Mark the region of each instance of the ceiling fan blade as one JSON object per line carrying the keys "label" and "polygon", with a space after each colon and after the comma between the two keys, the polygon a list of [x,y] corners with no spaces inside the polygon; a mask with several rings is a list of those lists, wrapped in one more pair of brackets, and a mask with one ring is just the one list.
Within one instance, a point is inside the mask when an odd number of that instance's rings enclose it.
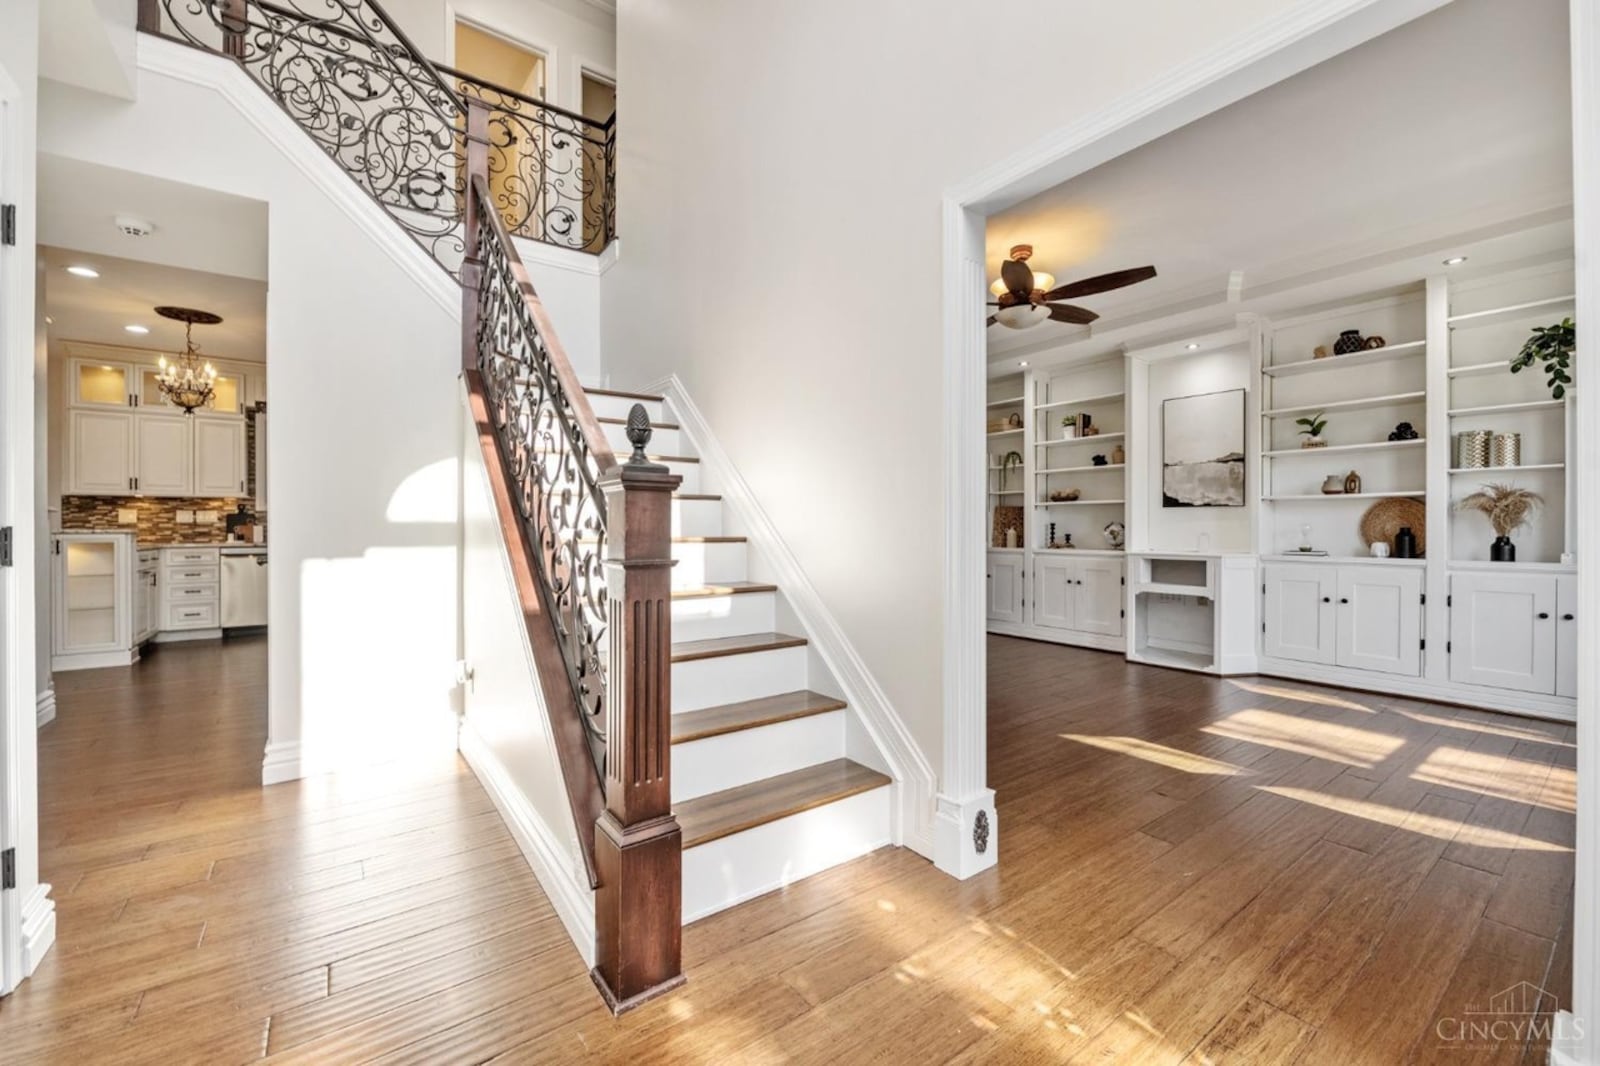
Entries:
{"label": "ceiling fan blade", "polygon": [[986,326],[992,326],[997,324],[998,320],[997,316],[991,314],[987,319]]}
{"label": "ceiling fan blade", "polygon": [[1034,283],[1032,270],[1023,262],[1014,260],[1006,260],[1002,265],[1002,279],[1009,290],[1013,292],[1030,293],[1033,289]]}
{"label": "ceiling fan blade", "polygon": [[1054,321],[1081,325],[1091,323],[1099,317],[1097,313],[1084,308],[1068,304],[1049,304],[1050,319]]}
{"label": "ceiling fan blade", "polygon": [[1096,276],[1064,285],[1045,293],[1045,301],[1073,298],[1096,294],[1128,286],[1156,277],[1157,273],[1153,266],[1146,266]]}

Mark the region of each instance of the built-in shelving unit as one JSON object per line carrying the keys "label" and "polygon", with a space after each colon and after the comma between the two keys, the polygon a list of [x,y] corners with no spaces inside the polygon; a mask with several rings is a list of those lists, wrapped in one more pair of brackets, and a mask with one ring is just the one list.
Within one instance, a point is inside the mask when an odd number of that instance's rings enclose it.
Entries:
{"label": "built-in shelving unit", "polygon": [[[1423,354],[1426,340],[1416,340],[1324,358],[1298,358],[1285,362],[1263,367],[1263,373],[1270,377],[1287,377],[1385,363],[1398,359]],[[1331,338],[1324,347],[1331,350],[1333,342]]]}

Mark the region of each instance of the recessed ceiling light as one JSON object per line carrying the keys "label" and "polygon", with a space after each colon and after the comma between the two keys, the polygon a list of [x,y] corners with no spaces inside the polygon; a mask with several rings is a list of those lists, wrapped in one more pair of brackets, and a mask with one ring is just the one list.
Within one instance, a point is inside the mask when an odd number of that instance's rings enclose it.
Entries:
{"label": "recessed ceiling light", "polygon": [[150,331],[148,327],[137,324],[129,324],[124,327],[125,331],[134,334],[148,334]]}
{"label": "recessed ceiling light", "polygon": [[1025,360],[1019,361],[1019,366],[1026,367],[1030,364]]}
{"label": "recessed ceiling light", "polygon": [[74,265],[66,268],[68,273],[78,277],[92,279],[99,277],[99,272],[90,267],[81,265]]}
{"label": "recessed ceiling light", "polygon": [[1186,350],[1190,351],[1194,351],[1199,349],[1200,345],[1196,342],[1191,342],[1186,345]]}
{"label": "recessed ceiling light", "polygon": [[1447,266],[1454,266],[1467,261],[1467,256],[1461,255],[1463,256],[1455,256],[1448,258],[1443,261],[1443,264]]}

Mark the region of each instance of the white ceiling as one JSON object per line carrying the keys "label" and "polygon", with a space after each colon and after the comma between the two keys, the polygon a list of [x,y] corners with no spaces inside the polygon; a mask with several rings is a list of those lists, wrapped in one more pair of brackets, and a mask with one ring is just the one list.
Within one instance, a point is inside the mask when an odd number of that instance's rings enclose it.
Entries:
{"label": "white ceiling", "polygon": [[[267,276],[267,203],[50,154],[40,154],[38,164],[39,243],[82,251],[264,281]],[[113,223],[123,213],[155,224],[152,235],[138,238],[125,237]]]}
{"label": "white ceiling", "polygon": [[[267,286],[265,282],[47,246],[41,249],[45,265],[45,313],[51,321],[47,328],[52,354],[58,353],[61,341],[84,341],[168,352],[181,351],[184,340],[183,324],[156,316],[152,309],[158,305],[178,305],[213,311],[225,319],[219,326],[196,326],[194,336],[203,354],[213,358],[265,362]],[[100,272],[97,279],[85,279],[66,273],[66,266],[84,264]],[[151,331],[145,335],[129,334],[124,327],[129,324],[145,325]]]}
{"label": "white ceiling", "polygon": [[1034,244],[1033,267],[1054,273],[1057,283],[1149,263],[1161,272],[1155,280],[1080,301],[1103,316],[1091,329],[1050,322],[1023,332],[989,327],[991,360],[1108,332],[1187,308],[1227,306],[1230,274],[1243,271],[1239,300],[1339,273],[1347,263],[1366,265],[1387,257],[1431,256],[1455,242],[1493,237],[1525,224],[1545,226],[1571,209],[1571,179],[1566,0],[1456,0],[1442,9],[1126,154],[988,220],[987,247],[991,280],[1013,243]]}

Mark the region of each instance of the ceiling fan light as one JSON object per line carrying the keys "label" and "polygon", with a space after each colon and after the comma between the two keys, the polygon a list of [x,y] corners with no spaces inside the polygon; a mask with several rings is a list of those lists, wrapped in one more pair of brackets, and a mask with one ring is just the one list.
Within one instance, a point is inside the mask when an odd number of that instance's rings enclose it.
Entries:
{"label": "ceiling fan light", "polygon": [[1036,289],[1047,292],[1055,287],[1055,277],[1049,273],[1041,271],[1033,271],[1034,285]]}
{"label": "ceiling fan light", "polygon": [[1020,304],[998,310],[995,314],[998,324],[1014,330],[1027,329],[1049,319],[1050,312],[1047,307],[1024,304]]}

